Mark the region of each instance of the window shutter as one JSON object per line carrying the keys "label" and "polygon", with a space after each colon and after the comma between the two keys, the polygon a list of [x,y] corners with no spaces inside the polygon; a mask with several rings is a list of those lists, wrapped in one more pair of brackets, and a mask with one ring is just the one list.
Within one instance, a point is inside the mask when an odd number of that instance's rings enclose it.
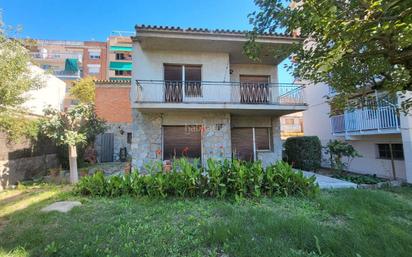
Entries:
{"label": "window shutter", "polygon": [[163,129],[163,140],[164,144],[163,151],[164,152],[163,156],[164,160],[174,159],[174,157],[178,158],[182,157],[195,158],[201,158],[201,134],[199,126],[164,126]]}
{"label": "window shutter", "polygon": [[256,149],[259,150],[270,150],[270,137],[269,128],[255,128],[255,137]]}
{"label": "window shutter", "polygon": [[232,146],[232,152],[234,156],[241,160],[252,161],[253,159],[253,133],[252,128],[232,128],[231,132]]}

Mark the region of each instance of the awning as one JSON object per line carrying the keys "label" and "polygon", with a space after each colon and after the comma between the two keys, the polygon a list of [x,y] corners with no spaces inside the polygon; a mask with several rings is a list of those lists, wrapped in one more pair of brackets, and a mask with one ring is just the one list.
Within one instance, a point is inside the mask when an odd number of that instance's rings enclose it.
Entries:
{"label": "awning", "polygon": [[122,46],[110,46],[110,51],[132,51],[132,47]]}
{"label": "awning", "polygon": [[110,70],[116,70],[131,71],[132,69],[132,63],[130,62],[110,62],[110,64],[109,66]]}
{"label": "awning", "polygon": [[79,59],[66,59],[65,62],[65,71],[71,73],[77,73],[79,71],[78,60]]}

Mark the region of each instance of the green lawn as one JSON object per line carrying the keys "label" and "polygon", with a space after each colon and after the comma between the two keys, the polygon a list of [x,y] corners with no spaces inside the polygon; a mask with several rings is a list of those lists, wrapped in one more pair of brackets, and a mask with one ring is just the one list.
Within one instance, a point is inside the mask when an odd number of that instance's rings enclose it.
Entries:
{"label": "green lawn", "polygon": [[[72,196],[69,192],[70,188],[44,186],[40,187],[0,192],[0,256],[363,256],[412,256],[412,188],[400,188],[389,191],[354,190],[322,191],[316,199],[294,198],[279,198],[241,201],[206,199],[154,199],[125,197],[117,198],[89,198]],[[64,199],[78,199],[84,204],[74,209],[69,214],[39,212],[40,208],[54,201]]]}

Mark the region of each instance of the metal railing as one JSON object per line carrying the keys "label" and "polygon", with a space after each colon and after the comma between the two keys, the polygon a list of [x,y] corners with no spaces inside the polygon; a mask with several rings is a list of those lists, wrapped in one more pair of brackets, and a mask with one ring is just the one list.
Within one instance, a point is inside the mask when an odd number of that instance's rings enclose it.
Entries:
{"label": "metal railing", "polygon": [[378,132],[382,130],[393,129],[399,129],[400,124],[399,115],[396,106],[387,105],[382,107],[372,108],[368,108],[358,109],[350,111],[346,111],[341,115],[332,116],[331,119],[332,132],[335,134],[345,133],[346,134],[360,134],[365,132],[374,130]]}
{"label": "metal railing", "polygon": [[81,61],[82,59],[82,54],[80,53],[47,53],[33,52],[29,54],[31,55],[31,57],[35,59],[51,59],[55,60],[64,59],[77,59]]}
{"label": "metal railing", "polygon": [[67,79],[78,79],[82,77],[82,75],[81,71],[75,72],[68,72],[64,70],[55,70],[54,72],[53,70],[53,75],[59,78],[64,80]]}
{"label": "metal railing", "polygon": [[157,80],[136,80],[137,90],[137,103],[144,103],[213,103],[260,104],[273,104],[296,105],[300,105],[304,104],[303,86],[298,84],[286,83],[243,82],[225,82],[203,81]]}

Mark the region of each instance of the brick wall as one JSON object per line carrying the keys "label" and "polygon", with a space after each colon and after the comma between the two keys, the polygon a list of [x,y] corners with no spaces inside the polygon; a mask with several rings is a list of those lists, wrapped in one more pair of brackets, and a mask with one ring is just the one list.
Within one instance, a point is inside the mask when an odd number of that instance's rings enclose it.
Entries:
{"label": "brick wall", "polygon": [[132,123],[131,105],[130,107],[129,97],[130,87],[118,85],[110,86],[100,86],[96,85],[96,97],[95,101],[96,107],[96,112],[98,116],[104,119],[108,122],[115,123],[122,123],[120,122],[128,123]]}

